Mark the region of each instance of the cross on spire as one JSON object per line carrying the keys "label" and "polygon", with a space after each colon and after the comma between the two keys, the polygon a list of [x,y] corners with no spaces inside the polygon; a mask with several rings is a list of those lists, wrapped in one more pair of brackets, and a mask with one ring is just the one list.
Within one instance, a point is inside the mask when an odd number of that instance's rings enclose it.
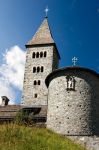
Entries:
{"label": "cross on spire", "polygon": [[72,58],[73,66],[75,66],[77,64],[75,63],[79,60],[75,57]]}
{"label": "cross on spire", "polygon": [[47,18],[49,10],[48,6],[45,8],[45,14]]}

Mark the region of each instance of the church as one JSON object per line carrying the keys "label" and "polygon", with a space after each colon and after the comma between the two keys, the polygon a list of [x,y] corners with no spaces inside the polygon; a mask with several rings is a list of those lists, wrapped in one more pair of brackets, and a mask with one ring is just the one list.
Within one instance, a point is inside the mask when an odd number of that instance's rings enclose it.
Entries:
{"label": "church", "polygon": [[[17,113],[20,109],[27,109],[30,113],[34,113],[33,119],[37,122],[43,122],[46,126],[48,128],[58,133],[65,135],[77,135],[75,136],[84,135],[99,135],[99,74],[94,71],[90,69],[76,66],[71,66],[63,68],[58,68],[59,64],[60,56],[57,46],[52,36],[47,17],[46,16],[35,34],[29,42],[25,45],[27,50],[26,56],[25,71],[24,76],[23,91],[21,104],[18,106],[11,106],[5,103],[7,105],[0,106],[0,119],[5,118],[3,119],[7,119],[7,115],[9,113],[8,118],[12,117],[13,118]],[[2,111],[5,112],[8,107],[9,109],[4,118],[3,114]],[[4,96],[3,98],[3,102],[9,101]],[[12,115],[14,111],[15,115]],[[13,111],[11,111],[13,107]],[[75,63],[75,57],[74,60]]]}
{"label": "church", "polygon": [[23,96],[22,105],[32,107],[42,107],[40,108],[47,107],[47,127],[61,134],[72,135],[90,135],[99,133],[99,92],[99,74],[92,70],[75,66],[72,66],[64,68],[58,68],[60,57],[56,44],[52,36],[50,28],[48,22],[48,18],[46,17],[39,28],[36,33],[30,41],[26,44],[27,52],[26,56],[26,60],[23,89]]}

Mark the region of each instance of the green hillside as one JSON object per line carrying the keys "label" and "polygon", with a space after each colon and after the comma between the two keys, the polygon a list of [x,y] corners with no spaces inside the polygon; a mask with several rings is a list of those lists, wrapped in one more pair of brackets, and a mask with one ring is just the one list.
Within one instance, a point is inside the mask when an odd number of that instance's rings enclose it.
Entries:
{"label": "green hillside", "polygon": [[8,124],[10,125],[0,125],[0,150],[84,150],[84,148],[83,148],[79,145],[74,144],[73,142],[66,138],[60,136],[60,135],[53,133],[53,132],[46,129],[40,128],[29,127],[21,126],[13,124]]}

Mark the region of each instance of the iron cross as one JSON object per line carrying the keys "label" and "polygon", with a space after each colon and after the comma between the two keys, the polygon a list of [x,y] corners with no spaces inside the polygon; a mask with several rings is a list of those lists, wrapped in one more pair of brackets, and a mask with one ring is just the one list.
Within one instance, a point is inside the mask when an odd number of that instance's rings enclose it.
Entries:
{"label": "iron cross", "polygon": [[75,57],[73,59],[72,57],[73,66],[75,66],[77,61],[79,60]]}
{"label": "iron cross", "polygon": [[45,10],[46,17],[47,17],[49,10],[48,5]]}

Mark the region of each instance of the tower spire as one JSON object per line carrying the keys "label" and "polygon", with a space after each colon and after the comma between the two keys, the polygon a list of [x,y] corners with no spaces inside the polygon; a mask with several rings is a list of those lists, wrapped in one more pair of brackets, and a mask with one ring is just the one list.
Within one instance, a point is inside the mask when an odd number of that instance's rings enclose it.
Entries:
{"label": "tower spire", "polygon": [[54,42],[51,32],[48,22],[48,19],[46,18],[45,17],[41,25],[38,29],[34,36],[32,38],[26,45],[32,45],[43,44],[54,43]]}
{"label": "tower spire", "polygon": [[[55,43],[52,37],[51,31],[48,23],[48,19],[46,18],[44,18],[44,19],[37,31],[30,41],[26,44],[27,51],[26,58],[26,62],[24,78],[23,91],[23,105],[30,106],[30,107],[33,106],[47,106],[47,100],[48,90],[45,84],[45,79],[50,72],[58,68],[58,64],[60,57],[60,56]],[[46,16],[48,11],[46,8]]]}

